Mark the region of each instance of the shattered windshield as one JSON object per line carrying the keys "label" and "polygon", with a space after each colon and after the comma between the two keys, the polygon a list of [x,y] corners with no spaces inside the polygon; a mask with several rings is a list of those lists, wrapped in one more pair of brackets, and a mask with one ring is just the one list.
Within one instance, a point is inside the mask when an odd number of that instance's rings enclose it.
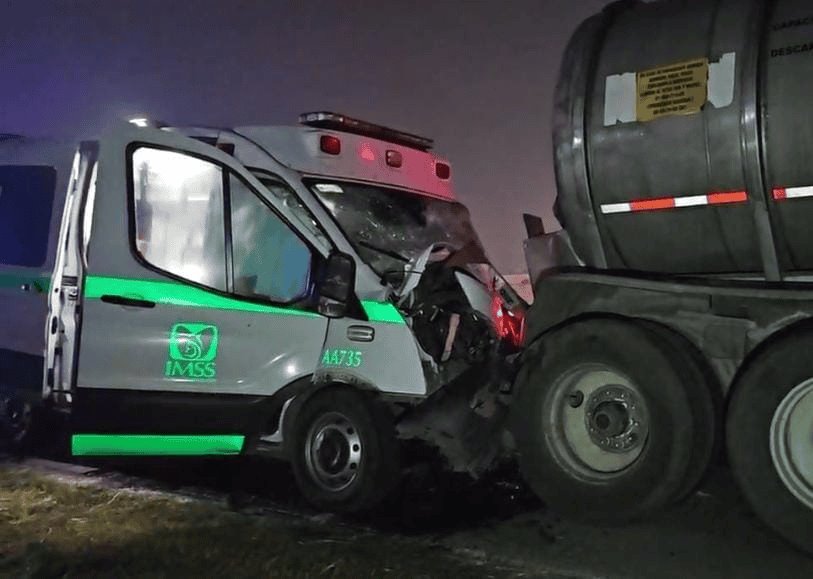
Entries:
{"label": "shattered windshield", "polygon": [[472,225],[468,210],[461,204],[405,191],[374,185],[332,181],[311,180],[306,183],[336,220],[362,258],[381,276],[402,271],[406,263],[435,243],[446,242],[455,250],[474,247],[484,256],[481,243]]}

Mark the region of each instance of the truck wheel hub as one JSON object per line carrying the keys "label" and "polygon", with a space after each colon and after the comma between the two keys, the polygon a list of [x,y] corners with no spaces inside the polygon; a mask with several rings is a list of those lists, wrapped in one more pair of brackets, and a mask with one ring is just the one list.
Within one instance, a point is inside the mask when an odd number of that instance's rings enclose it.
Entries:
{"label": "truck wheel hub", "polygon": [[306,465],[313,481],[324,490],[339,492],[349,487],[357,477],[362,458],[362,443],[357,429],[344,415],[333,412],[324,415],[314,423],[307,438],[306,451]]}
{"label": "truck wheel hub", "polygon": [[782,482],[789,491],[808,508],[813,509],[813,379],[809,379],[791,390],[778,406],[773,417],[770,430],[770,450],[774,466]]}
{"label": "truck wheel hub", "polygon": [[599,389],[593,394],[588,401],[585,414],[586,425],[591,439],[596,445],[609,452],[627,453],[644,442],[641,434],[643,419],[641,411],[641,406],[634,392],[624,386],[614,385]]}
{"label": "truck wheel hub", "polygon": [[639,459],[647,443],[649,431],[648,410],[643,397],[634,381],[622,372],[602,363],[584,363],[563,374],[552,384],[547,404],[547,422],[558,435],[548,439],[561,464],[579,479],[603,481],[619,476]]}

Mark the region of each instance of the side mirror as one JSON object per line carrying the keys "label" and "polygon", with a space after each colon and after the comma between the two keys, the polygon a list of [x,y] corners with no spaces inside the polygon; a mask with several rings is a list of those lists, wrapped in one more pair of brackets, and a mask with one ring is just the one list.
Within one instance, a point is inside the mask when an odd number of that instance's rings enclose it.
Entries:
{"label": "side mirror", "polygon": [[338,252],[332,252],[328,257],[323,270],[323,275],[317,286],[319,301],[318,309],[320,314],[333,318],[345,317],[349,304],[355,295],[355,287],[356,265],[354,260],[350,255]]}

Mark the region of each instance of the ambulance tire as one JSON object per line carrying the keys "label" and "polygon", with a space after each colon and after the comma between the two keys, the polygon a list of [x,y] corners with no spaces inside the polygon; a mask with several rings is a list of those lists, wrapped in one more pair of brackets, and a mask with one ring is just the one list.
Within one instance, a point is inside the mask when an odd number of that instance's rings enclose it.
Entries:
{"label": "ambulance tire", "polygon": [[516,443],[521,471],[531,488],[554,512],[571,519],[600,524],[615,525],[641,519],[663,509],[682,489],[691,462],[694,445],[692,408],[681,377],[680,362],[671,355],[671,349],[658,334],[632,322],[613,319],[593,319],[573,323],[544,338],[540,354],[528,359],[517,380],[515,398],[512,404],[511,427]]}
{"label": "ambulance tire", "polygon": [[0,391],[0,441],[0,450],[4,450],[14,455],[20,455],[27,454],[31,447],[35,433],[34,424],[35,410],[31,404],[16,396]]}
{"label": "ambulance tire", "polygon": [[809,354],[813,346],[813,330],[808,329],[789,334],[764,350],[748,363],[734,387],[729,403],[726,420],[726,441],[729,461],[734,477],[748,502],[761,520],[795,546],[808,554],[813,554],[813,466],[809,458],[813,447],[810,435],[810,425],[813,421],[813,363]]}
{"label": "ambulance tire", "polygon": [[643,322],[644,326],[657,334],[670,349],[671,358],[677,361],[681,371],[683,384],[687,392],[693,416],[693,444],[691,460],[680,489],[674,497],[674,502],[679,502],[691,495],[703,481],[711,465],[718,460],[721,452],[723,438],[721,414],[723,402],[719,383],[713,371],[701,353],[683,336],[665,327],[655,323]]}
{"label": "ambulance tire", "polygon": [[317,392],[308,400],[297,414],[293,425],[292,442],[289,453],[297,483],[305,499],[316,508],[326,511],[344,513],[358,513],[372,510],[391,494],[400,482],[400,460],[393,419],[388,409],[371,395],[345,387],[336,387]]}

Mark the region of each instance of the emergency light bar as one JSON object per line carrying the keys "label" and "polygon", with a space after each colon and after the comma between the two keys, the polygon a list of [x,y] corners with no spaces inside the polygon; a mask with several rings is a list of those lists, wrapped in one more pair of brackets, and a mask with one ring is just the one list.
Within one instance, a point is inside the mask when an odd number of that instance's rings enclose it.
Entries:
{"label": "emergency light bar", "polygon": [[134,118],[130,118],[127,122],[139,128],[151,128],[164,129],[169,126],[165,123],[152,119],[144,117],[138,117]]}
{"label": "emergency light bar", "polygon": [[404,132],[330,112],[312,112],[300,115],[299,120],[300,124],[311,127],[345,132],[377,139],[388,142],[405,146],[425,152],[433,148],[434,140]]}

